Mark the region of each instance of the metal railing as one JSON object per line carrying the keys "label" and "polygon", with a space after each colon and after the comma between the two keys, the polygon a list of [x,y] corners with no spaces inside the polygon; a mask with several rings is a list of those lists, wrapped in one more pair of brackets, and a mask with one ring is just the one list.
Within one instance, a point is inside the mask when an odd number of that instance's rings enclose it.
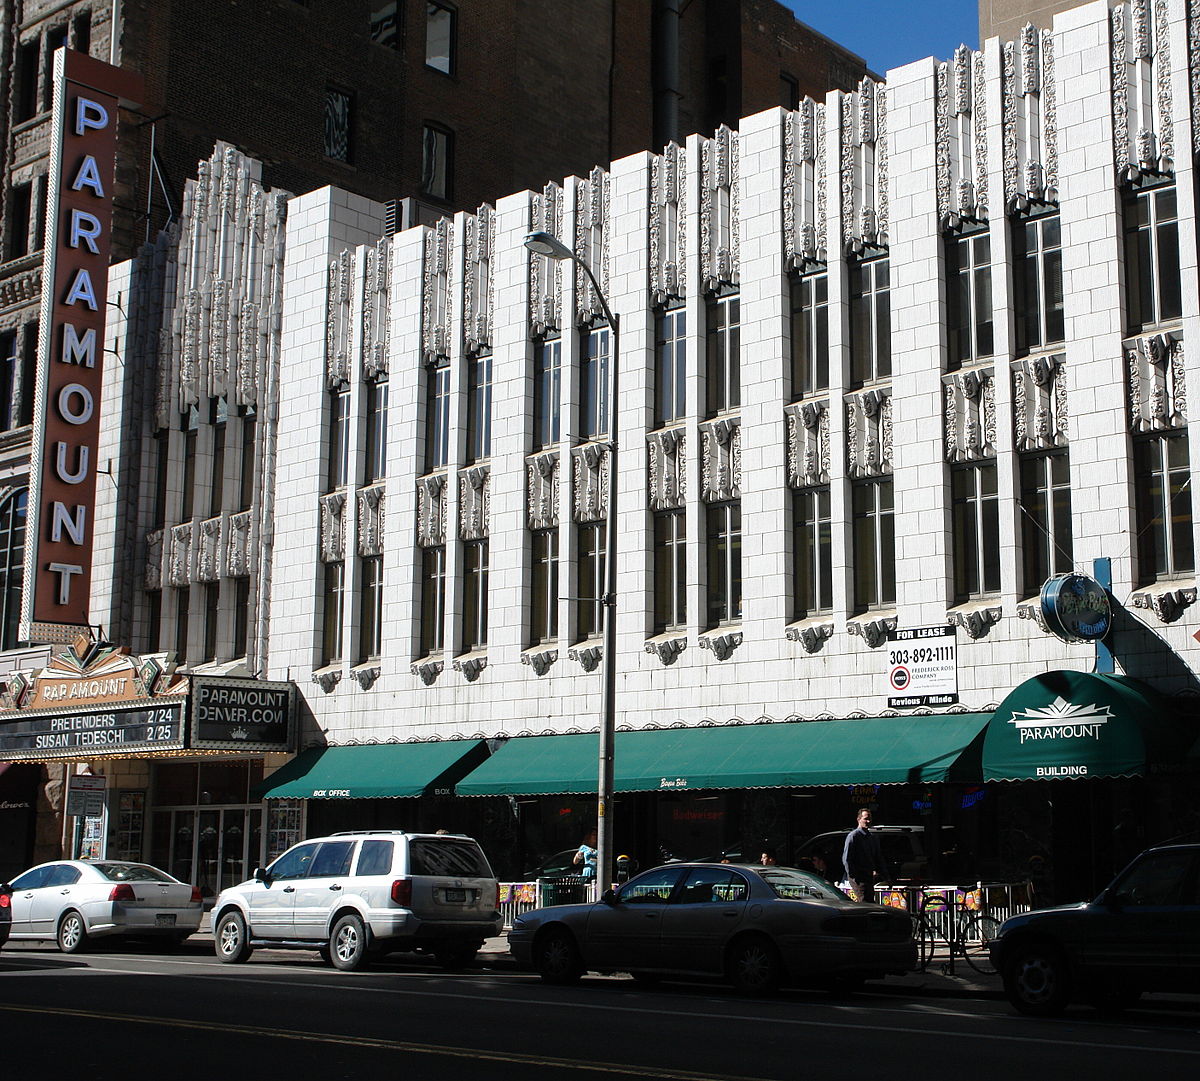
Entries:
{"label": "metal railing", "polygon": [[538,908],[561,904],[583,903],[592,899],[592,883],[577,875],[553,879],[540,879],[534,882],[500,883],[500,899],[499,908],[504,920],[504,930],[510,929],[516,917],[522,913]]}

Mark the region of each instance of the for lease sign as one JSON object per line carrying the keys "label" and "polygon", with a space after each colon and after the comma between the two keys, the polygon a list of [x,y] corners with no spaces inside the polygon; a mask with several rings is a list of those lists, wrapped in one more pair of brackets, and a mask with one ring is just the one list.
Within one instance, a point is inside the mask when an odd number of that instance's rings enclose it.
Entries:
{"label": "for lease sign", "polygon": [[948,705],[958,703],[956,628],[948,625],[894,630],[888,633],[888,708],[907,708],[921,706]]}

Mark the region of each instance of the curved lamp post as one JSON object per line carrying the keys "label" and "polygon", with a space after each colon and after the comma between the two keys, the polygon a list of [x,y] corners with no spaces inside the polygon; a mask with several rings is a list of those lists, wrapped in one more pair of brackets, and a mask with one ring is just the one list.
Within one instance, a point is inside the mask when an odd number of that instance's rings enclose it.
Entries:
{"label": "curved lamp post", "polygon": [[610,459],[609,464],[606,533],[604,616],[601,716],[598,773],[597,837],[597,882],[601,892],[613,882],[613,842],[612,838],[614,767],[616,668],[617,514],[617,485],[619,338],[619,320],[613,313],[590,266],[557,238],[539,230],[526,235],[524,245],[531,251],[558,261],[572,261],[585,272],[599,301],[612,333],[612,359],[610,368],[608,442]]}

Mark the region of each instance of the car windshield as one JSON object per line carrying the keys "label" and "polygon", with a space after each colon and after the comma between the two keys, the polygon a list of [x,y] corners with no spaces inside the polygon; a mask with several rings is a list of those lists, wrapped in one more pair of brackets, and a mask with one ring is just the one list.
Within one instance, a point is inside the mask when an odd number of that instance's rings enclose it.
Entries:
{"label": "car windshield", "polygon": [[92,865],[105,879],[115,882],[158,882],[169,883],[177,881],[167,874],[149,865],[114,863],[97,863]]}
{"label": "car windshield", "polygon": [[771,887],[780,898],[804,900],[819,899],[845,899],[845,895],[830,884],[811,874],[790,868],[774,866],[755,868],[756,873]]}

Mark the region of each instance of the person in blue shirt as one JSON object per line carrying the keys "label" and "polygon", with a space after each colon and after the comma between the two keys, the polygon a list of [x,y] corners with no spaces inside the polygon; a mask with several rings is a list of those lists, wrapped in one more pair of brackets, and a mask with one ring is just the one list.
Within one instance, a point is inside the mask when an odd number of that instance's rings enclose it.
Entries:
{"label": "person in blue shirt", "polygon": [[596,847],[597,835],[596,830],[590,830],[584,837],[582,842],[573,859],[573,864],[580,868],[580,875],[587,882],[591,882],[596,878],[598,854]]}

